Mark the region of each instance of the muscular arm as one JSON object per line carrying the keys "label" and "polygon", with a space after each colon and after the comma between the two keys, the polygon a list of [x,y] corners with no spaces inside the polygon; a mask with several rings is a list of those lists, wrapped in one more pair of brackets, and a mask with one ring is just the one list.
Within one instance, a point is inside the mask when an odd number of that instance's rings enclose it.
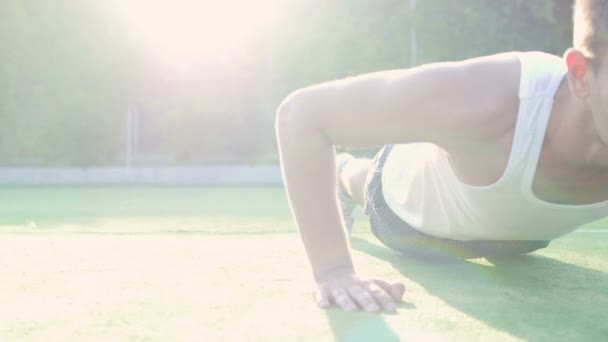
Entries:
{"label": "muscular arm", "polygon": [[282,170],[290,204],[316,280],[322,283],[329,275],[355,273],[335,194],[336,182],[334,162],[334,145],[358,147],[372,146],[390,143],[404,143],[418,141],[429,141],[448,148],[481,135],[492,134],[501,121],[495,119],[502,102],[516,98],[520,66],[514,56],[498,55],[457,63],[443,63],[407,70],[400,70],[377,73],[326,83],[296,91],[284,100],[277,112],[276,127]]}

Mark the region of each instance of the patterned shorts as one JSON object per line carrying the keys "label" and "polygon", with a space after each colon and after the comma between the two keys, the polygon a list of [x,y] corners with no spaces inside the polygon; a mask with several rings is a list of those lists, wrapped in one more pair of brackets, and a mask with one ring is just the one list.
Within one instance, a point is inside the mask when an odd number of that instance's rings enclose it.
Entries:
{"label": "patterned shorts", "polygon": [[376,156],[368,174],[364,190],[365,198],[364,211],[369,217],[373,234],[384,244],[388,247],[403,253],[412,253],[432,256],[437,255],[447,255],[467,259],[486,257],[503,257],[529,253],[548,246],[551,241],[518,240],[514,241],[490,240],[461,241],[435,237],[416,230],[396,215],[388,206],[384,200],[381,181],[382,169],[393,145],[386,145]]}

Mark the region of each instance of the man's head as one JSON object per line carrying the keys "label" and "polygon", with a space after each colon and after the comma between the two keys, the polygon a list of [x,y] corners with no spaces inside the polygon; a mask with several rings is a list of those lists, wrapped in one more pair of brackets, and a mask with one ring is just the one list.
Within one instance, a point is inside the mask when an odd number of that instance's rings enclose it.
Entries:
{"label": "man's head", "polygon": [[583,105],[585,111],[590,112],[597,132],[604,144],[608,144],[608,0],[576,0],[574,10],[574,26],[573,49],[569,49],[565,54],[565,58],[568,68],[568,80],[572,94],[578,98]]}
{"label": "man's head", "polygon": [[573,44],[574,48],[583,54],[590,63],[594,71],[598,71],[603,61],[606,59],[608,51],[608,0],[576,0],[574,10],[574,29]]}

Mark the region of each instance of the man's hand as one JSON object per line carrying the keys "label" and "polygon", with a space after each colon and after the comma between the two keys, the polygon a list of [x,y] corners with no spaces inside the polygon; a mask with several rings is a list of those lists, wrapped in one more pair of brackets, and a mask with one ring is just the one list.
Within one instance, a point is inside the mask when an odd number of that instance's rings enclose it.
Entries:
{"label": "man's hand", "polygon": [[317,283],[316,301],[319,307],[324,308],[328,308],[333,304],[345,311],[354,311],[360,308],[368,312],[378,312],[382,311],[395,312],[398,303],[402,302],[403,295],[405,291],[405,286],[401,283],[390,284],[382,280],[376,279],[364,280],[353,274],[349,275],[343,275],[331,276],[324,281]]}

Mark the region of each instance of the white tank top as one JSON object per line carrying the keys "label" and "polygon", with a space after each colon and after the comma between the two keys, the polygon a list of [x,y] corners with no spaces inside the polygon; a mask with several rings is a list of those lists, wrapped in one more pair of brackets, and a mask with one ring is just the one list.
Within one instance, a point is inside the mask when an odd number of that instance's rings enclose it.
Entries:
{"label": "white tank top", "polygon": [[563,60],[555,56],[538,52],[516,53],[521,65],[521,77],[519,93],[520,103],[513,141],[507,167],[499,180],[489,186],[474,186],[463,183],[454,174],[445,151],[434,144],[420,143],[396,145],[388,156],[382,173],[383,194],[388,205],[397,215],[416,229],[434,236],[464,241],[475,240],[547,240],[554,239],[574,230],[581,225],[608,216],[608,201],[586,205],[565,205],[546,202],[536,197],[532,191],[532,184],[553,104],[554,96],[567,71]]}

